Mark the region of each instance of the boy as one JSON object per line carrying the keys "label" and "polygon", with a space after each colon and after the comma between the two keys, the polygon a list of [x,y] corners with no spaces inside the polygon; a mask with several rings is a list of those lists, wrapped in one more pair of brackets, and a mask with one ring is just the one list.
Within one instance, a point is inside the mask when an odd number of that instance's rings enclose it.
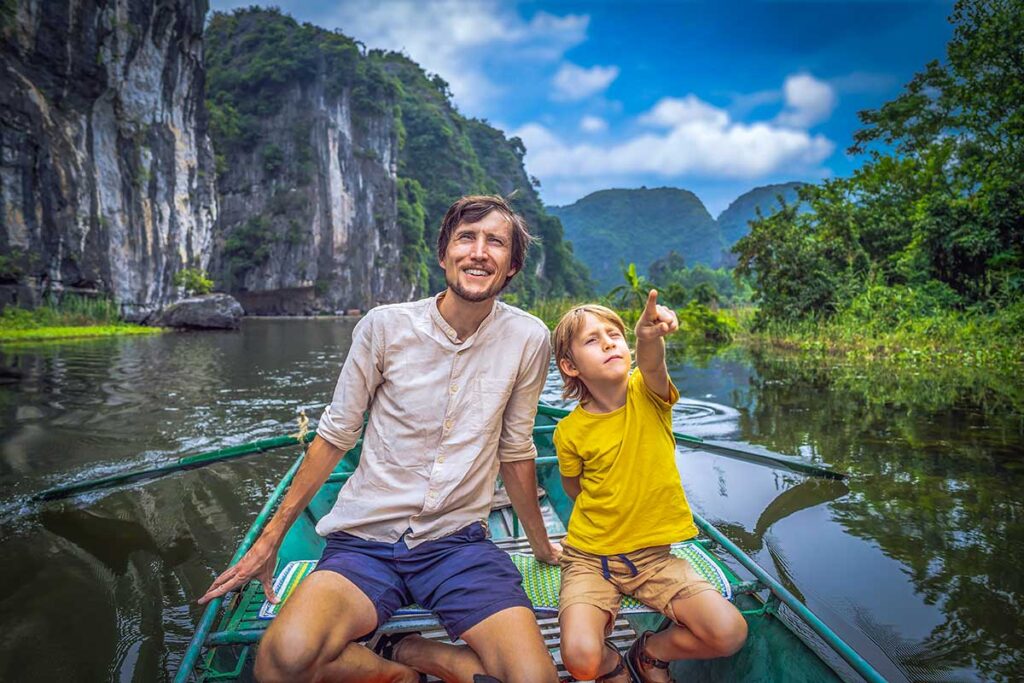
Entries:
{"label": "boy", "polygon": [[[738,652],[747,637],[744,617],[685,561],[670,554],[668,545],[697,535],[675,462],[675,441],[672,434],[671,407],[680,397],[667,372],[663,337],[679,329],[675,312],[657,304],[657,292],[651,289],[645,308],[635,328],[637,365],[633,372],[622,319],[610,309],[596,305],[577,306],[562,317],[554,333],[555,359],[565,384],[564,397],[579,399],[579,405],[556,427],[554,438],[564,490],[576,501],[563,547],[559,622],[563,662],[575,678],[619,683],[627,681],[670,681],[667,668],[671,660],[722,657]],[[611,643],[604,642],[625,592],[664,614],[673,623],[666,631],[641,633],[623,659]]]}

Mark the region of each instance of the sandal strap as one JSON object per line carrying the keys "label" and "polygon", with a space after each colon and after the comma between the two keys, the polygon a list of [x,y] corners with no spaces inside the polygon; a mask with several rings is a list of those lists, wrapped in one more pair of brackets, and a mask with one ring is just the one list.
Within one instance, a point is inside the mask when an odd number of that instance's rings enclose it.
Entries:
{"label": "sandal strap", "polygon": [[594,683],[603,683],[608,680],[617,677],[626,671],[626,663],[624,658],[610,638],[605,639],[605,645],[614,652],[618,658],[618,662],[614,668],[608,672],[599,676],[595,679]]}
{"label": "sandal strap", "polygon": [[647,654],[646,649],[646,642],[648,638],[652,633],[651,631],[646,631],[638,638],[636,652],[637,659],[646,666],[661,669],[668,669],[670,663]]}

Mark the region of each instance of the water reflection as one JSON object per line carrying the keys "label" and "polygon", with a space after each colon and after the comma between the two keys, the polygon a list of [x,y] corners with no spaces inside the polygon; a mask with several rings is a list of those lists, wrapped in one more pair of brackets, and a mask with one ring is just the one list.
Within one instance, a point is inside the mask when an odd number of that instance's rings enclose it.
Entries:
{"label": "water reflection", "polygon": [[[241,333],[168,335],[0,350],[0,543],[0,627],[0,677],[4,680],[160,680],[172,673],[200,614],[193,601],[230,557],[260,505],[298,451],[279,451],[41,507],[25,507],[27,496],[46,487],[291,431],[300,408],[315,416],[329,398],[348,345],[351,321],[248,321]],[[740,440],[783,453],[818,459],[852,475],[846,483],[815,479],[680,447],[677,457],[691,503],[791,589],[893,680],[1011,679],[1024,668],[1020,604],[1024,589],[1016,568],[1024,555],[1022,423],[1020,379],[1006,378],[997,392],[983,379],[952,387],[948,377],[905,377],[733,349],[696,353],[671,349],[671,374],[685,397],[674,409],[676,431],[708,438]],[[553,367],[543,397],[560,406],[560,380]]]}

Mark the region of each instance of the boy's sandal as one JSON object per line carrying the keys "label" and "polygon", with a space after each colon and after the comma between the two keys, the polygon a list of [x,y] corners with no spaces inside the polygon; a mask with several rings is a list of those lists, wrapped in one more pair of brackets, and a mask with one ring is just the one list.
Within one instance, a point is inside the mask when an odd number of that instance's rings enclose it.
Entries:
{"label": "boy's sandal", "polygon": [[634,641],[626,655],[626,663],[629,670],[635,681],[642,682],[646,680],[642,672],[644,667],[651,667],[668,670],[669,662],[658,659],[647,654],[646,649],[646,642],[649,636],[654,633],[651,631],[645,631]]}
{"label": "boy's sandal", "polygon": [[[599,676],[595,679],[594,683],[604,683],[613,679],[624,673],[628,673],[625,659],[618,650],[611,638],[606,638],[604,642],[616,655],[618,659],[616,666],[611,671]],[[629,678],[632,683],[633,679],[631,674]]]}
{"label": "boy's sandal", "polygon": [[[372,648],[373,652],[382,658],[391,661],[396,661],[393,659],[394,651],[399,642],[405,638],[414,635],[422,635],[417,631],[407,631],[409,632],[391,633],[387,633],[380,635],[376,643]],[[426,674],[420,673],[420,679],[421,683],[425,683],[427,679]]]}

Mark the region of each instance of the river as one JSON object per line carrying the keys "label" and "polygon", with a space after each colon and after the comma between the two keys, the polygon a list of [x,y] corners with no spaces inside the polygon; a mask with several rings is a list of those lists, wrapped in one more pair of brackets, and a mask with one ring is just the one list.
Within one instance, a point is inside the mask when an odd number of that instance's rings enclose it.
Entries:
{"label": "river", "polygon": [[[315,419],[329,398],[349,344],[352,319],[250,319],[239,332],[175,333],[153,336],[0,347],[0,680],[153,681],[171,677],[201,612],[194,602],[230,558],[263,501],[299,451],[290,448],[60,502],[29,504],[31,494],[57,484],[159,463],[184,455],[293,431],[300,409]],[[676,430],[704,437],[753,443],[788,455],[801,455],[851,474],[845,483],[818,480],[682,448],[677,459],[691,504],[795,593],[892,680],[1012,680],[1024,670],[1024,577],[1024,379],[1001,377],[998,392],[972,383],[952,384],[916,372],[901,376],[735,347],[714,354],[670,353],[671,375],[685,398],[675,407]],[[561,381],[553,370],[544,397],[557,403]]]}

